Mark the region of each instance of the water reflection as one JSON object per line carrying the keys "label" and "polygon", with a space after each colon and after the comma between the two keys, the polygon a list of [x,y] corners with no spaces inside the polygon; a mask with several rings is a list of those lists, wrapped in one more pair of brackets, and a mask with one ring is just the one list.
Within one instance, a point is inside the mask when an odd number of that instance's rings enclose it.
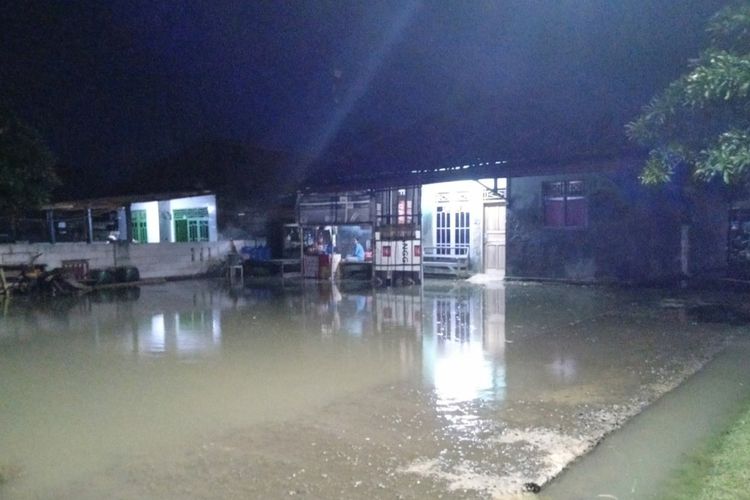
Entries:
{"label": "water reflection", "polygon": [[375,327],[377,332],[381,333],[402,332],[406,331],[418,338],[422,336],[423,312],[422,293],[420,288],[411,288],[378,290],[374,293],[375,309]]}
{"label": "water reflection", "polygon": [[400,289],[343,291],[334,285],[326,285],[306,294],[308,316],[306,322],[320,324],[320,330],[324,338],[342,335],[357,338],[376,335],[385,336],[396,331],[400,337],[404,372],[411,370],[416,362],[420,368],[425,385],[435,392],[438,408],[452,408],[456,404],[480,399],[489,400],[502,400],[505,395],[505,295],[503,286],[485,290],[477,288],[439,289],[404,288]]}
{"label": "water reflection", "polygon": [[221,346],[221,309],[209,309],[174,312],[162,312],[154,314],[149,318],[144,318],[137,322],[131,336],[123,337],[122,348],[143,355],[155,355],[174,354],[182,356],[198,356],[218,353]]}
{"label": "water reflection", "polygon": [[439,405],[447,406],[476,399],[501,400],[505,395],[505,374],[504,353],[505,339],[504,316],[504,288],[482,290],[468,288],[443,292],[425,291],[425,305],[430,314],[425,317],[426,330],[433,334],[423,337],[423,359],[425,380],[434,386]]}
{"label": "water reflection", "polygon": [[[281,316],[281,328],[291,331],[299,327],[303,332],[318,331],[324,340],[343,336],[354,339],[378,338],[382,341],[397,339],[403,374],[419,369],[427,387],[435,390],[439,405],[459,403],[479,399],[503,399],[505,389],[505,294],[503,288],[487,289],[469,288],[424,290],[417,287],[398,289],[342,291],[333,283],[299,289],[251,288],[227,290],[217,286],[172,287],[168,290],[148,289],[145,300],[137,289],[117,294],[108,293],[63,300],[38,307],[22,307],[5,318],[0,333],[0,341],[27,340],[35,336],[43,340],[64,331],[90,332],[97,347],[146,357],[175,356],[187,358],[211,356],[221,354],[224,324],[229,320],[233,326],[253,324],[257,316]],[[565,377],[575,372],[575,364],[568,360],[558,360],[549,365],[548,369]]]}
{"label": "water reflection", "polygon": [[[432,395],[433,410],[449,424],[447,430],[471,431],[479,425],[475,402],[501,401],[506,397],[505,336],[505,290],[467,287],[452,289],[425,289],[419,288],[342,290],[331,284],[293,288],[251,288],[227,290],[216,284],[198,283],[149,288],[124,295],[94,295],[43,306],[18,307],[3,320],[0,342],[12,344],[21,341],[44,344],[56,339],[69,347],[143,361],[164,359],[193,362],[213,360],[225,367],[256,357],[277,366],[271,370],[281,381],[289,377],[279,370],[304,352],[310,363],[330,366],[328,373],[317,375],[319,381],[333,376],[343,366],[386,366],[402,380],[419,381],[420,390]],[[563,360],[549,368],[566,373],[570,368]],[[361,371],[362,382],[371,376]],[[312,377],[311,384],[323,389]]]}
{"label": "water reflection", "polygon": [[217,353],[221,347],[222,337],[221,318],[223,310],[236,308],[238,303],[220,290],[203,290],[189,294],[169,294],[150,301],[141,301],[139,289],[129,289],[127,293],[99,293],[77,298],[62,298],[53,302],[17,304],[2,320],[0,331],[0,342],[9,343],[37,340],[43,342],[66,335],[74,334],[78,336],[90,334],[96,349],[112,350],[144,356],[175,355],[180,356],[203,356]]}
{"label": "water reflection", "polygon": [[575,381],[577,377],[577,361],[573,358],[561,353],[558,353],[551,362],[545,365],[545,367],[550,375],[558,382],[569,384]]}

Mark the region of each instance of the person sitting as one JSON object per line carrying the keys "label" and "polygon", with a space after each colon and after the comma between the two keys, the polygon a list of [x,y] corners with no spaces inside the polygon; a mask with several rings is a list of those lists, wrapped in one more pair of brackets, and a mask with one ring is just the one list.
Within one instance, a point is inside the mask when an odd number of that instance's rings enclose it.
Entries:
{"label": "person sitting", "polygon": [[346,260],[350,262],[363,262],[364,260],[365,254],[363,246],[359,242],[357,237],[353,237],[353,247],[351,255],[347,256]]}

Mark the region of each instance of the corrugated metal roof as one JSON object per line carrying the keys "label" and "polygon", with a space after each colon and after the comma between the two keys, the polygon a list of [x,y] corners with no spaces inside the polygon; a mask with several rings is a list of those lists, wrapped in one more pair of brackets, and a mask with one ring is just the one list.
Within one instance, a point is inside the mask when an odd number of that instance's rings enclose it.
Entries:
{"label": "corrugated metal roof", "polygon": [[91,209],[106,209],[115,210],[121,207],[134,203],[156,201],[163,201],[198,196],[212,195],[216,193],[205,190],[203,191],[190,191],[159,193],[153,193],[138,195],[128,195],[76,200],[56,202],[42,206],[42,210],[68,211],[73,211]]}

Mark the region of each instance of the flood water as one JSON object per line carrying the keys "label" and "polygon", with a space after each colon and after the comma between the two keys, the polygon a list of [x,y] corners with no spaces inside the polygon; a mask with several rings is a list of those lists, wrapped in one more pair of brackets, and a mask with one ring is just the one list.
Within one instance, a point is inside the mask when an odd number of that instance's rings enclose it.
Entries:
{"label": "flood water", "polygon": [[234,290],[214,281],[185,281],[77,298],[60,298],[39,303],[15,300],[0,309],[0,470],[2,498],[434,498],[502,498],[520,493],[525,482],[544,484],[613,429],[701,367],[744,326],[718,321],[705,322],[663,298],[665,293],[547,285],[474,285],[447,283],[395,290],[341,289],[329,284],[249,286]]}

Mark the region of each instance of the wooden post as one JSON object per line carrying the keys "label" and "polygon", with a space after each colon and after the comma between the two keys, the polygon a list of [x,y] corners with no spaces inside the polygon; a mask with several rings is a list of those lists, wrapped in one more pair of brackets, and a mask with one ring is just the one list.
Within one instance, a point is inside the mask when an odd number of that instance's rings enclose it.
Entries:
{"label": "wooden post", "polygon": [[126,236],[125,240],[129,243],[133,241],[132,222],[132,214],[131,205],[129,204],[125,206],[125,213],[126,227],[125,236]]}
{"label": "wooden post", "polygon": [[2,291],[4,295],[8,295],[8,290],[6,278],[4,272],[4,271],[1,267],[0,270],[0,283],[2,286]]}
{"label": "wooden post", "polygon": [[54,221],[54,214],[53,210],[48,210],[47,213],[48,226],[49,230],[50,242],[53,244],[57,243],[56,242],[55,230]]}

